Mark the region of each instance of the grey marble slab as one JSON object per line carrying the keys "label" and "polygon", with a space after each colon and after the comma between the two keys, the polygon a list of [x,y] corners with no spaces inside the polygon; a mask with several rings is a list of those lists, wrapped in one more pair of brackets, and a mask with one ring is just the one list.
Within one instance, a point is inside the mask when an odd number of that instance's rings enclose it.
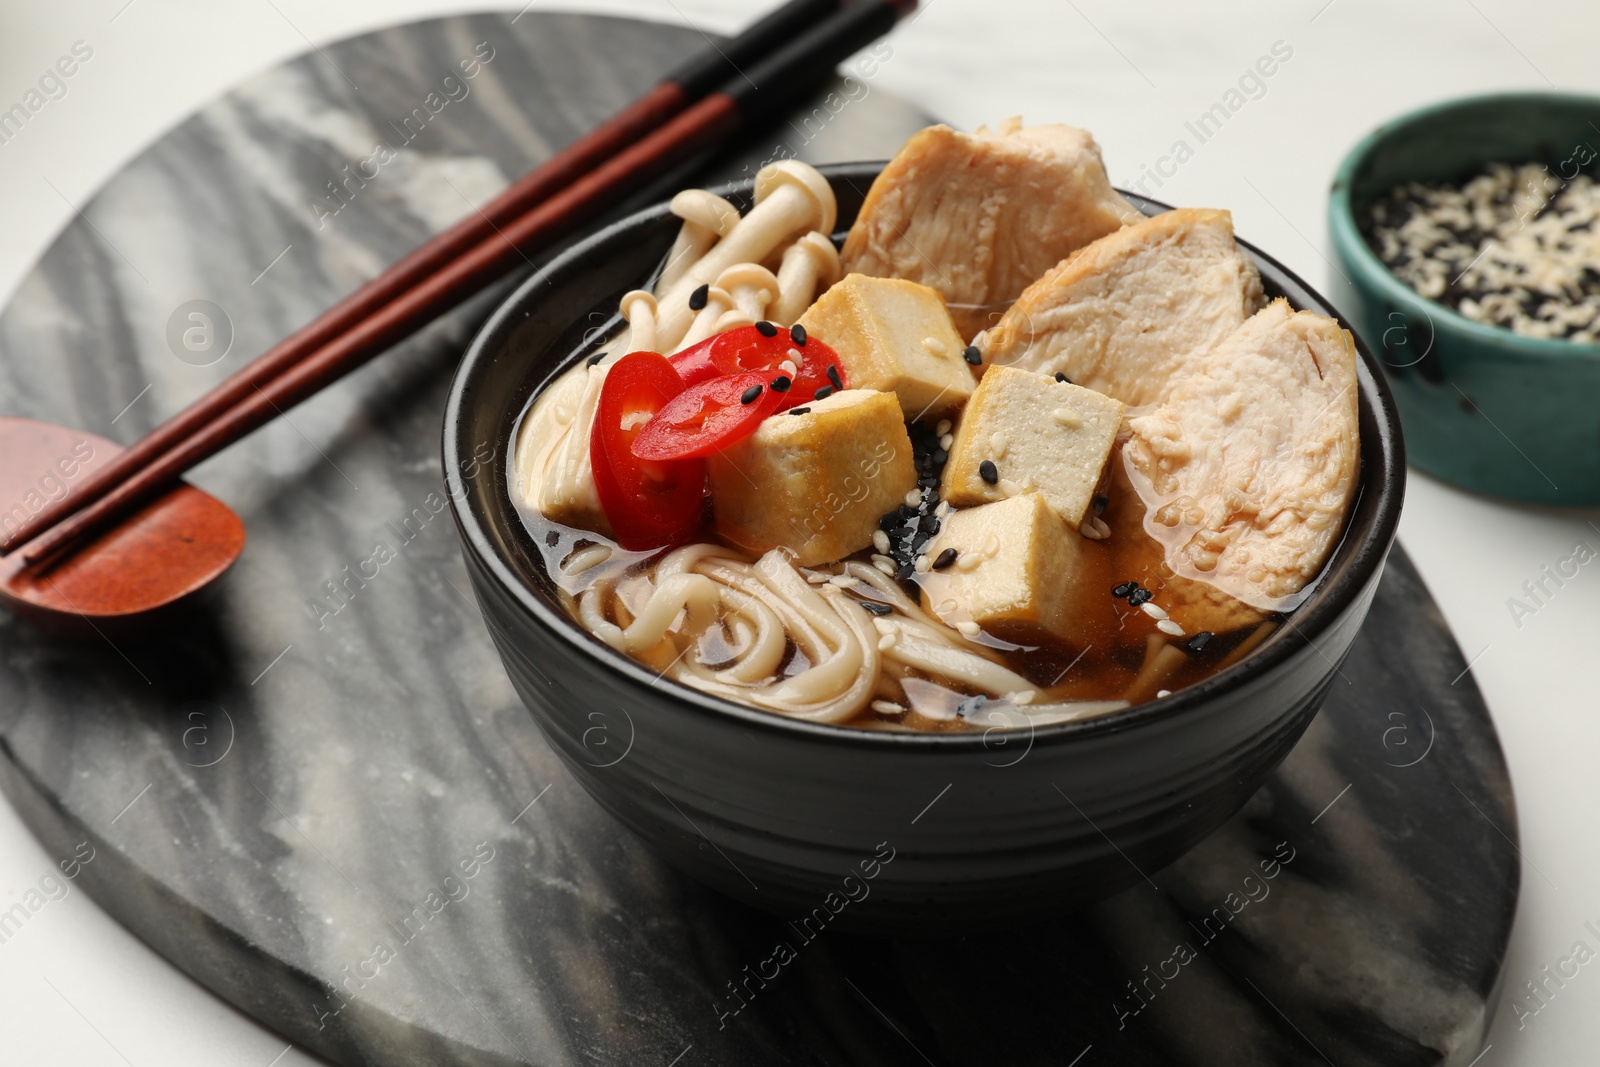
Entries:
{"label": "grey marble slab", "polygon": [[[512,692],[472,603],[442,494],[437,437],[453,362],[487,305],[480,300],[201,468],[193,479],[236,507],[251,531],[245,557],[184,626],[117,646],[60,644],[0,617],[0,784],[52,853],[97,850],[77,882],[134,932],[210,988],[303,1046],[344,1064],[1014,1064],[1469,1063],[1488,1023],[1517,893],[1516,821],[1506,770],[1483,705],[1445,626],[1404,555],[1397,550],[1366,629],[1304,741],[1238,817],[1181,862],[1090,913],[1002,936],[941,942],[895,942],[827,935],[803,945],[776,980],[751,979],[791,933],[782,920],[741,908],[674,874],[596,807],[547,749]],[[448,18],[353,38],[251,79],[166,135],[105,186],[54,244],[0,318],[0,413],[38,417],[130,440],[623,102],[701,40],[686,27],[539,13]],[[818,161],[885,156],[923,119],[869,80],[713,165],[724,176],[790,152]],[[333,190],[382,141],[397,151],[374,177]],[[198,308],[216,329],[181,340]],[[375,578],[348,577],[381,554]]]}

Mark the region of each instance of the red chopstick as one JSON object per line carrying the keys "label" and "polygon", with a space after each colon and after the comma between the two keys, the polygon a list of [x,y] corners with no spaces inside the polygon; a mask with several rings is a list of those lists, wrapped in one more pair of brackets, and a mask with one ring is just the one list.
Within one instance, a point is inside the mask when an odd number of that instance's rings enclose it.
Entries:
{"label": "red chopstick", "polygon": [[512,222],[738,74],[741,65],[749,65],[838,9],[843,0],[790,0],[722,46],[708,45],[615,115],[512,184],[494,200],[452,228],[437,235],[146,435],[68,493],[0,540],[0,557],[42,534],[72,514],[91,505],[285,373],[405,294]]}

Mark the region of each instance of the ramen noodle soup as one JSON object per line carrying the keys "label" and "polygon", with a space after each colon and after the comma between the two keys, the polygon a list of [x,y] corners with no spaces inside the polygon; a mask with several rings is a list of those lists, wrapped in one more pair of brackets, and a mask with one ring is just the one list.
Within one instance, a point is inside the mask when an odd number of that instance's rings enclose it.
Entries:
{"label": "ramen noodle soup", "polygon": [[1303,599],[1339,540],[1359,468],[1355,346],[1338,322],[1265,299],[1255,265],[1236,245],[1228,212],[1184,208],[1146,219],[1110,187],[1095,140],[1080,129],[1012,123],[967,134],[936,125],[914,136],[878,177],[841,247],[833,241],[837,209],[829,183],[811,167],[789,160],[762,169],[748,213],[704,190],[682,191],[670,204],[682,226],[657,277],[619,300],[623,329],[538,392],[518,425],[510,491],[572,618],[601,641],[673,682],[792,718],[881,730],[957,731],[1038,725],[1096,716],[1168,696],[1248,655]]}

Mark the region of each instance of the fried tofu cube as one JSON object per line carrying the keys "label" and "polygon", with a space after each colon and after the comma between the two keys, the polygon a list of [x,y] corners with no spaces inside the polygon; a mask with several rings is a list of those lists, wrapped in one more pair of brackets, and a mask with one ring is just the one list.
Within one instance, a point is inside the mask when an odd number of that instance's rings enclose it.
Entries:
{"label": "fried tofu cube", "polygon": [[941,295],[934,289],[906,280],[851,274],[831,287],[800,317],[800,325],[837,351],[851,387],[895,392],[906,416],[912,420],[947,415],[959,408],[973,392],[974,378],[963,357],[964,345]]}
{"label": "fried tofu cube", "polygon": [[996,365],[985,374],[963,412],[943,475],[943,497],[956,507],[968,507],[1036,491],[1074,531],[1085,518],[1114,443],[1124,409],[1123,403],[1091,390],[1039,374]]}
{"label": "fried tofu cube", "polygon": [[1040,492],[1026,492],[1005,500],[951,512],[924,551],[935,560],[952,548],[956,556],[945,567],[918,575],[924,608],[955,628],[968,621],[997,638],[1027,644],[1048,637],[1083,644],[1090,612],[1087,598],[1097,593],[1102,597],[1107,557],[1104,547],[1065,525]]}
{"label": "fried tofu cube", "polygon": [[798,567],[836,561],[870,545],[881,516],[899,506],[917,483],[911,443],[894,393],[852,388],[765,420],[752,436],[709,458],[708,464],[715,530],[726,540],[756,555],[781,547],[792,551]]}

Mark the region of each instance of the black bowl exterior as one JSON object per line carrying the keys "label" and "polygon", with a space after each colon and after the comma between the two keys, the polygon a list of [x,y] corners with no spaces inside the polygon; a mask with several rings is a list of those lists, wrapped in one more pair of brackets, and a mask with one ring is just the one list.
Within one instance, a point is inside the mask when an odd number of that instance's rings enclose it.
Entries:
{"label": "black bowl exterior", "polygon": [[[677,867],[729,895],[787,917],[806,940],[825,927],[888,934],[955,934],[1037,920],[1105,898],[1146,878],[1191,848],[1233,814],[1291,749],[1319,707],[1370,606],[1394,532],[1403,491],[1404,460],[1394,407],[1369,353],[1361,349],[1362,486],[1343,542],[1305,605],[1280,632],[1236,666],[1163,700],[1094,720],[1019,731],[942,735],[881,733],[801,722],[708,696],[664,680],[598,641],[568,618],[507,492],[511,431],[530,396],[616,320],[605,309],[654,269],[677,227],[662,207],[630,218],[575,246],[522,286],[483,328],[458,372],[447,409],[444,446],[450,495],[476,595],[509,676],[551,744],[600,803]],[[849,224],[880,163],[824,168],[839,195],[841,226]],[[1308,310],[1334,312],[1282,266],[1253,250],[1269,292]],[[1162,206],[1130,197],[1148,212]]]}

